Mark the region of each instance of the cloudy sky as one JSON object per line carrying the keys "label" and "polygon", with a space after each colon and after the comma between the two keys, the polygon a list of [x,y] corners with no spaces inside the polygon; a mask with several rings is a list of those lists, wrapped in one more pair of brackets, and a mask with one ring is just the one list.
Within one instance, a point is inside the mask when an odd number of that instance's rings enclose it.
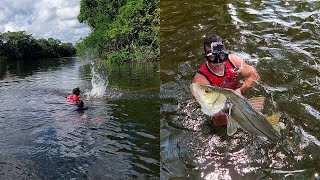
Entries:
{"label": "cloudy sky", "polygon": [[77,16],[79,13],[80,5],[80,0],[0,0],[0,32],[13,31],[20,31],[24,30],[29,34],[33,34],[33,38],[52,38],[61,40],[63,42],[76,42],[82,37],[87,36],[90,31],[90,29],[87,25],[79,23],[77,20]]}

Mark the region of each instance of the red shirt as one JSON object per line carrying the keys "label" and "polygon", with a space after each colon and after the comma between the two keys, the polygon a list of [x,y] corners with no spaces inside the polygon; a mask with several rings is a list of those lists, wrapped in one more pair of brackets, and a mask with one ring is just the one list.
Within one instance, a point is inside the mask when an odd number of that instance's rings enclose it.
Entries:
{"label": "red shirt", "polygon": [[69,95],[67,98],[67,102],[70,102],[75,103],[78,99],[79,101],[80,96],[79,96],[72,94],[73,95]]}
{"label": "red shirt", "polygon": [[238,73],[236,70],[236,68],[228,58],[225,62],[224,73],[223,75],[218,75],[211,70],[208,66],[207,61],[203,63],[199,69],[197,70],[197,74],[198,73],[206,77],[206,78],[209,82],[211,85],[220,86],[218,87],[233,89],[233,90],[237,89],[239,85],[239,81],[236,76]]}

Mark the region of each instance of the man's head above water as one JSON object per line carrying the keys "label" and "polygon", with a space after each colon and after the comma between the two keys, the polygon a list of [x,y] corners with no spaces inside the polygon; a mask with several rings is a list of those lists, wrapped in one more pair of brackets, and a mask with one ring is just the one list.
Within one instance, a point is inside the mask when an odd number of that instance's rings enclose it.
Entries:
{"label": "man's head above water", "polygon": [[225,62],[227,58],[227,53],[224,46],[222,38],[216,35],[211,35],[213,36],[209,36],[204,39],[204,56],[209,63],[214,64]]}
{"label": "man's head above water", "polygon": [[204,51],[207,52],[206,48],[207,50],[207,48],[211,48],[211,44],[216,42],[216,43],[220,42],[223,46],[223,39],[220,37],[216,35],[212,35],[212,36],[205,37],[204,40]]}
{"label": "man's head above water", "polygon": [[78,96],[79,96],[81,91],[80,91],[79,87],[77,87],[73,89],[73,94],[77,95]]}
{"label": "man's head above water", "polygon": [[84,104],[82,100],[77,100],[76,103],[75,103],[78,108],[83,108],[84,106]]}

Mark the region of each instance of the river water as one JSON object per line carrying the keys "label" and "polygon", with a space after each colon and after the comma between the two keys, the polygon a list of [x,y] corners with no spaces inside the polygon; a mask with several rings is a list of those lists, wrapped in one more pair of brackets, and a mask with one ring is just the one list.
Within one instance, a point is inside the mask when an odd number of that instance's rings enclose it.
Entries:
{"label": "river water", "polygon": [[[59,59],[44,59],[20,62],[12,62],[0,61],[0,148],[0,179],[137,179],[159,179],[159,109],[160,105],[159,96],[159,63],[115,65],[114,69],[110,69],[91,65],[90,61],[76,58],[63,58]],[[81,95],[88,110],[81,112],[74,111],[74,105],[66,103],[66,98],[72,91],[73,87],[79,87],[82,91]],[[108,71],[116,71],[120,74],[108,75]],[[122,72],[130,71],[131,75],[121,76]],[[118,81],[124,82],[121,84],[114,84]],[[137,70],[136,66],[142,67]]]}
{"label": "river water", "polygon": [[[319,52],[320,42],[320,1],[296,1],[292,0],[252,1],[246,0],[242,1],[232,0],[200,1],[190,0],[175,1],[161,0],[161,84],[160,89],[162,102],[160,134],[161,178],[166,179],[176,178],[205,179],[319,179],[320,169],[320,97],[320,56]],[[188,87],[191,83],[195,70],[205,61],[202,55],[203,45],[203,36],[217,34],[224,39],[227,50],[243,58],[248,63],[256,68],[261,78],[261,82],[254,88],[245,93],[246,97],[261,96],[266,96],[266,104],[263,112],[269,115],[277,113],[281,114],[280,120],[282,141],[277,142],[266,142],[252,135],[240,130],[234,135],[228,138],[225,128],[212,127],[208,123],[209,118],[201,112],[198,104],[192,96]]]}

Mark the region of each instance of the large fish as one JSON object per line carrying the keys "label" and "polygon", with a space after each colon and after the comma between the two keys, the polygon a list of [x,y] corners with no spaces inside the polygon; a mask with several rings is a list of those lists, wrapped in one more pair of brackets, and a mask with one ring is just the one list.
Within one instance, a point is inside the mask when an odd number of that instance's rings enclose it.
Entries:
{"label": "large fish", "polygon": [[207,115],[211,116],[221,111],[226,112],[228,118],[227,129],[227,134],[230,136],[236,132],[238,127],[240,127],[246,131],[252,133],[256,135],[265,137],[269,138],[273,140],[279,140],[280,136],[277,130],[275,130],[266,117],[261,112],[254,108],[248,100],[240,94],[235,91],[230,89],[226,89],[215,86],[205,85],[200,85],[196,83],[192,83],[190,86],[192,93],[195,97],[201,106],[201,110]]}

